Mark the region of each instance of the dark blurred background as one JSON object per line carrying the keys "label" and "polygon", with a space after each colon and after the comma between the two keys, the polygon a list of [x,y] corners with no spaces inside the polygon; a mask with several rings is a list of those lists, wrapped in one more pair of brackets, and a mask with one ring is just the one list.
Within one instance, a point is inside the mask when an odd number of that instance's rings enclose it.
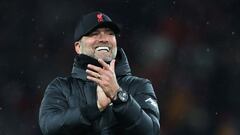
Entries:
{"label": "dark blurred background", "polygon": [[74,28],[81,15],[96,10],[106,13],[122,28],[121,36],[118,40],[118,45],[124,49],[128,56],[133,73],[138,76],[147,78],[151,80],[156,92],[161,113],[161,135],[239,135],[240,123],[239,117],[240,95],[240,24],[240,0],[234,0],[149,0],[139,0],[135,1],[125,0],[50,0],[27,0],[0,0],[0,135],[41,135],[38,123],[38,110],[46,85],[57,76],[64,76],[70,74],[75,53],[73,47],[73,34]]}

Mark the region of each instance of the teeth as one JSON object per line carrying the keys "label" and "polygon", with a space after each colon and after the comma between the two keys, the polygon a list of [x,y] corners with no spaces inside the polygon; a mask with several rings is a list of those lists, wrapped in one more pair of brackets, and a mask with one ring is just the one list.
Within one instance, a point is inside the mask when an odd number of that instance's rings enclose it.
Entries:
{"label": "teeth", "polygon": [[96,51],[106,50],[104,51],[109,51],[110,50],[109,47],[98,47],[97,46]]}

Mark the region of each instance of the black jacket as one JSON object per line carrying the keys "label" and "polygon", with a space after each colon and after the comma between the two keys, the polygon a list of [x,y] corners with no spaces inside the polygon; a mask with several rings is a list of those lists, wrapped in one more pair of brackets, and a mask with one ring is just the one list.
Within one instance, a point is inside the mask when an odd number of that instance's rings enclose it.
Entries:
{"label": "black jacket", "polygon": [[86,67],[88,63],[100,66],[98,62],[94,59],[85,55],[76,56],[71,76],[63,78],[59,77],[53,80],[47,87],[40,107],[39,120],[40,127],[44,135],[119,135],[159,135],[160,130],[159,117],[159,111],[157,106],[156,97],[151,82],[148,80],[132,76],[126,56],[122,49],[118,49],[118,54],[117,54],[115,70],[118,82],[122,89],[128,92],[130,99],[125,103],[109,105],[103,112],[98,111],[96,100],[96,84],[86,79]]}

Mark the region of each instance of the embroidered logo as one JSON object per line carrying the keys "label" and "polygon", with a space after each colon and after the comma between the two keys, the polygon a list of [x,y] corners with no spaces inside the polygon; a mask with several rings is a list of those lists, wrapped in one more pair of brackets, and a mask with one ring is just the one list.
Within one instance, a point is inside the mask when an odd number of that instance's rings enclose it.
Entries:
{"label": "embroidered logo", "polygon": [[98,23],[103,22],[103,14],[102,13],[98,13],[97,16],[97,21],[100,22]]}

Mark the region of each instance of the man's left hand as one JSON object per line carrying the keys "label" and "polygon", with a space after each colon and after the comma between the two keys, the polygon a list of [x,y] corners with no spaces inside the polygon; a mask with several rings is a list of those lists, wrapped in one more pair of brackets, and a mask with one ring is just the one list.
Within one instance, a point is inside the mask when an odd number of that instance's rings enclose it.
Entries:
{"label": "man's left hand", "polygon": [[115,60],[112,60],[110,64],[110,65],[105,62],[101,59],[98,59],[98,62],[104,67],[102,68],[89,64],[87,65],[88,69],[86,70],[87,74],[87,79],[88,79],[95,82],[96,83],[101,87],[107,96],[111,99],[113,99],[117,93],[117,90],[120,88],[117,81],[115,73]]}

